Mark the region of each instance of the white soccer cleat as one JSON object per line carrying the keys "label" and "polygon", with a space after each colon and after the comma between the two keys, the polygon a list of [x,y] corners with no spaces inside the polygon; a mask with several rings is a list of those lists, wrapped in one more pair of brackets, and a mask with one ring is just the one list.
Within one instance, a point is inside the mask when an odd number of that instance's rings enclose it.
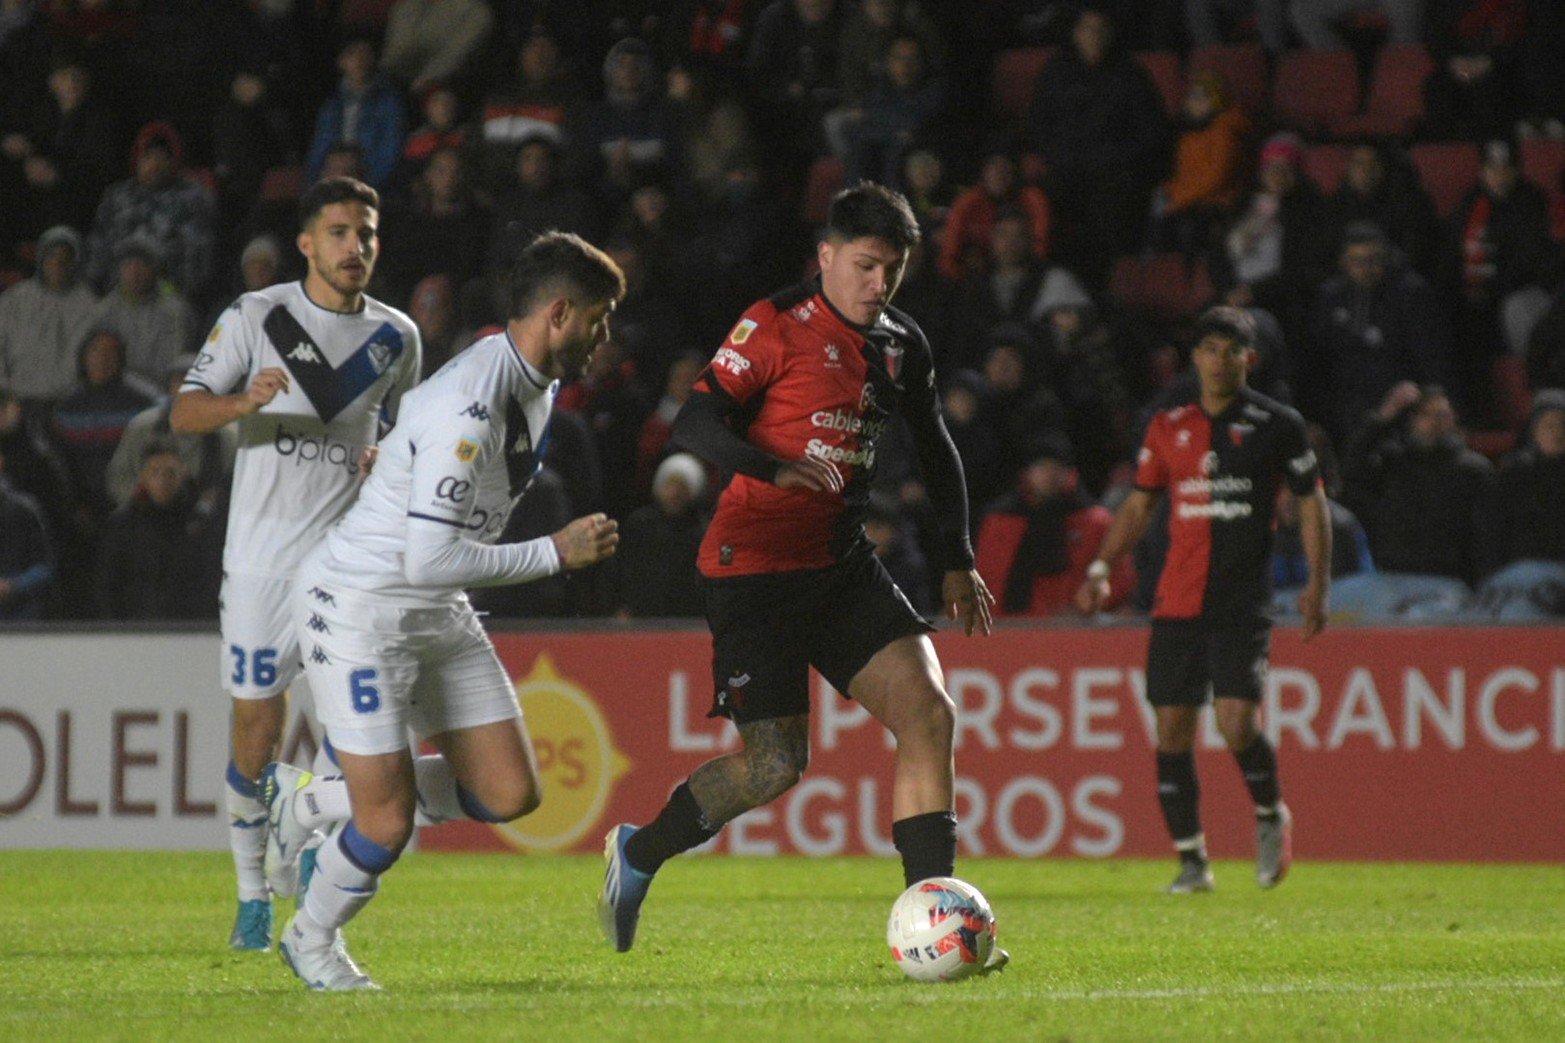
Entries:
{"label": "white soccer cleat", "polygon": [[312,991],[343,991],[376,990],[381,988],[359,969],[348,954],[341,931],[334,931],[324,942],[311,939],[298,929],[296,915],[285,928],[278,944],[278,950],[284,962]]}
{"label": "white soccer cleat", "polygon": [[299,792],[314,778],[311,773],[283,763],[272,763],[265,768],[260,779],[261,798],[268,810],[268,832],[264,860],[265,877],[274,894],[284,897],[294,897],[299,889],[299,858],[307,842],[315,831],[303,825],[294,812]]}
{"label": "white soccer cleat", "polygon": [[1279,803],[1276,816],[1257,818],[1257,846],[1256,875],[1259,886],[1268,889],[1273,888],[1282,881],[1287,874],[1292,862],[1292,816],[1286,805]]}

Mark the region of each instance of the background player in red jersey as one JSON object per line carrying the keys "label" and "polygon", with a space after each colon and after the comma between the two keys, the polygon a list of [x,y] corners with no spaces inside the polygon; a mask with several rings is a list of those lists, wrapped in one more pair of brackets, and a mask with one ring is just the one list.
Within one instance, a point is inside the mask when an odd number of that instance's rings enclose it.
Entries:
{"label": "background player in red jersey", "polygon": [[1199,381],[1199,401],[1156,414],[1138,460],[1137,488],[1122,505],[1077,597],[1083,612],[1099,611],[1108,597],[1110,567],[1141,538],[1160,494],[1170,495],[1170,550],[1156,592],[1148,654],[1147,695],[1156,712],[1158,792],[1164,816],[1181,860],[1181,872],[1168,889],[1172,894],[1205,891],[1214,887],[1199,816],[1199,789],[1192,750],[1199,712],[1212,691],[1220,731],[1235,756],[1257,810],[1257,880],[1262,887],[1276,886],[1291,862],[1291,814],[1281,799],[1274,748],[1260,730],[1258,711],[1270,649],[1270,560],[1277,488],[1283,479],[1297,498],[1309,578],[1298,601],[1306,641],[1326,626],[1331,536],[1328,507],[1300,414],[1247,388],[1245,379],[1254,359],[1255,321],[1245,310],[1217,306],[1200,317],[1192,360]]}
{"label": "background player in red jersey", "polygon": [[956,839],[953,793],[953,709],[924,622],[873,555],[861,523],[879,440],[896,413],[906,418],[939,520],[945,559],[942,602],[967,630],[990,631],[993,599],[973,566],[961,462],[940,418],[930,345],[912,318],[888,305],[921,232],[905,198],[880,186],[862,182],[835,197],[818,255],[822,275],[749,308],[703,372],[675,424],[674,440],[730,474],[698,556],[714,646],[714,710],[735,722],[744,746],[697,769],[647,827],[617,826],[607,837],[608,866],[599,908],[605,934],[620,952],[630,949],[647,885],[666,859],[711,839],[730,819],[775,799],[797,782],[808,761],[809,666],[885,724],[896,738],[892,833],[908,883],[953,873]]}

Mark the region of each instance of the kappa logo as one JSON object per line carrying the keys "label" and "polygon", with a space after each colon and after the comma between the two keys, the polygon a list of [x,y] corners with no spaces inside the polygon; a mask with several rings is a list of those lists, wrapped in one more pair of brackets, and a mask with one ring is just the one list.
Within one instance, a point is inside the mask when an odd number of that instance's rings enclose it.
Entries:
{"label": "kappa logo", "polygon": [[322,603],[336,606],[335,596],[317,586],[309,589],[308,593],[313,596]]}
{"label": "kappa logo", "polygon": [[487,406],[479,402],[474,401],[458,415],[471,417],[483,422],[488,422],[490,418],[490,413]]}
{"label": "kappa logo", "polygon": [[324,359],[313,345],[301,340],[293,350],[289,352],[287,357],[297,361],[316,364],[324,364]]}
{"label": "kappa logo", "polygon": [[840,353],[840,348],[834,344],[826,344],[824,348],[826,360],[825,364],[826,368],[841,368]]}
{"label": "kappa logo", "polygon": [[306,625],[311,631],[318,632],[330,633],[330,628],[323,618],[318,613],[312,613]]}
{"label": "kappa logo", "polygon": [[319,646],[315,646],[311,655],[311,660],[318,664],[329,664],[331,661],[325,652]]}

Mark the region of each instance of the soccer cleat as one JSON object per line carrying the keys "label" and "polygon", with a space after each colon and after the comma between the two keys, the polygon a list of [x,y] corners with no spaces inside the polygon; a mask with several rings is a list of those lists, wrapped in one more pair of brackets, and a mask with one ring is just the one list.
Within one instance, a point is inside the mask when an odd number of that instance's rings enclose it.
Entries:
{"label": "soccer cleat", "polygon": [[1278,804],[1278,815],[1257,818],[1257,844],[1256,877],[1260,887],[1269,889],[1280,883],[1287,874],[1292,862],[1292,848],[1291,813],[1285,804]]}
{"label": "soccer cleat", "polygon": [[1180,873],[1172,883],[1165,888],[1165,894],[1187,894],[1214,891],[1215,881],[1209,865],[1204,862],[1182,861]]}
{"label": "soccer cleat", "polygon": [[341,931],[336,929],[324,942],[310,939],[297,927],[297,913],[284,929],[278,944],[279,953],[286,964],[312,991],[330,991],[379,990],[379,986],[359,969],[348,954]]}
{"label": "soccer cleat", "polygon": [[298,793],[314,778],[310,773],[284,763],[271,763],[264,769],[260,779],[261,800],[268,808],[268,831],[264,862],[265,878],[275,894],[285,897],[295,896],[299,890],[299,860],[305,844],[315,832],[301,823],[294,811]]}
{"label": "soccer cleat", "polygon": [[996,945],[992,949],[980,973],[986,975],[1004,970],[1010,959],[1008,951]]}
{"label": "soccer cleat", "polygon": [[624,845],[640,828],[627,824],[620,824],[609,831],[605,838],[605,878],[598,902],[600,924],[606,938],[618,952],[627,952],[634,943],[639,917],[639,911],[653,877],[630,866],[624,855]]}
{"label": "soccer cleat", "polygon": [[271,947],[271,932],[273,921],[273,910],[271,901],[267,899],[239,900],[236,918],[229,941],[230,948],[243,951],[268,951]]}

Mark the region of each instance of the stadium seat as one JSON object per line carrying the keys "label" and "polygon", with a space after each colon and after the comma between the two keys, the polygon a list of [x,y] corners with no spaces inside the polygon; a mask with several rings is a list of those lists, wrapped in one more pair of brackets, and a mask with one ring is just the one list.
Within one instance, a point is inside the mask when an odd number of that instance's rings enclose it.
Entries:
{"label": "stadium seat", "polygon": [[1469,141],[1420,142],[1409,149],[1409,156],[1441,220],[1448,218],[1477,180],[1480,164],[1478,147]]}
{"label": "stadium seat", "polygon": [[1565,174],[1565,140],[1549,138],[1531,138],[1520,142],[1520,168],[1523,176],[1547,193],[1557,193],[1565,189],[1561,179]]}
{"label": "stadium seat", "polygon": [[1135,58],[1149,76],[1162,98],[1166,113],[1176,118],[1182,106],[1184,87],[1184,75],[1182,58],[1178,53],[1169,51],[1143,51],[1135,53]]}
{"label": "stadium seat", "polygon": [[259,200],[271,202],[284,202],[297,200],[302,194],[305,181],[305,172],[303,166],[277,166],[267,170],[263,177],[259,192]]}
{"label": "stadium seat", "polygon": [[843,162],[834,156],[826,156],[816,159],[811,165],[801,213],[804,220],[812,227],[818,227],[824,224],[827,218],[831,199],[843,186],[845,175]]}
{"label": "stadium seat", "polygon": [[1421,43],[1383,46],[1376,60],[1363,111],[1334,121],[1329,129],[1334,137],[1402,137],[1411,132],[1424,116],[1424,83],[1434,69],[1434,63],[1427,50]]}
{"label": "stadium seat", "polygon": [[1319,144],[1307,146],[1303,156],[1303,167],[1305,175],[1327,196],[1336,192],[1343,178],[1352,146],[1340,144]]}
{"label": "stadium seat", "polygon": [[1356,62],[1351,52],[1301,49],[1287,52],[1280,57],[1272,85],[1272,109],[1281,123],[1306,134],[1317,134],[1337,121],[1353,115],[1359,108],[1359,80]]}
{"label": "stadium seat", "polygon": [[1159,320],[1174,321],[1191,317],[1209,302],[1213,293],[1211,280],[1203,263],[1189,264],[1182,254],[1129,255],[1119,258],[1114,265],[1108,288],[1109,296],[1127,310],[1144,312]]}
{"label": "stadium seat", "polygon": [[1025,118],[1030,106],[1035,82],[1055,50],[1051,47],[1031,47],[1004,50],[997,55],[991,72],[991,90],[995,110],[1008,121],[1015,122]]}
{"label": "stadium seat", "polygon": [[1265,111],[1268,93],[1268,72],[1265,54],[1260,44],[1217,45],[1198,48],[1191,53],[1187,66],[1187,76],[1210,69],[1219,72],[1228,84],[1231,98],[1253,117]]}

